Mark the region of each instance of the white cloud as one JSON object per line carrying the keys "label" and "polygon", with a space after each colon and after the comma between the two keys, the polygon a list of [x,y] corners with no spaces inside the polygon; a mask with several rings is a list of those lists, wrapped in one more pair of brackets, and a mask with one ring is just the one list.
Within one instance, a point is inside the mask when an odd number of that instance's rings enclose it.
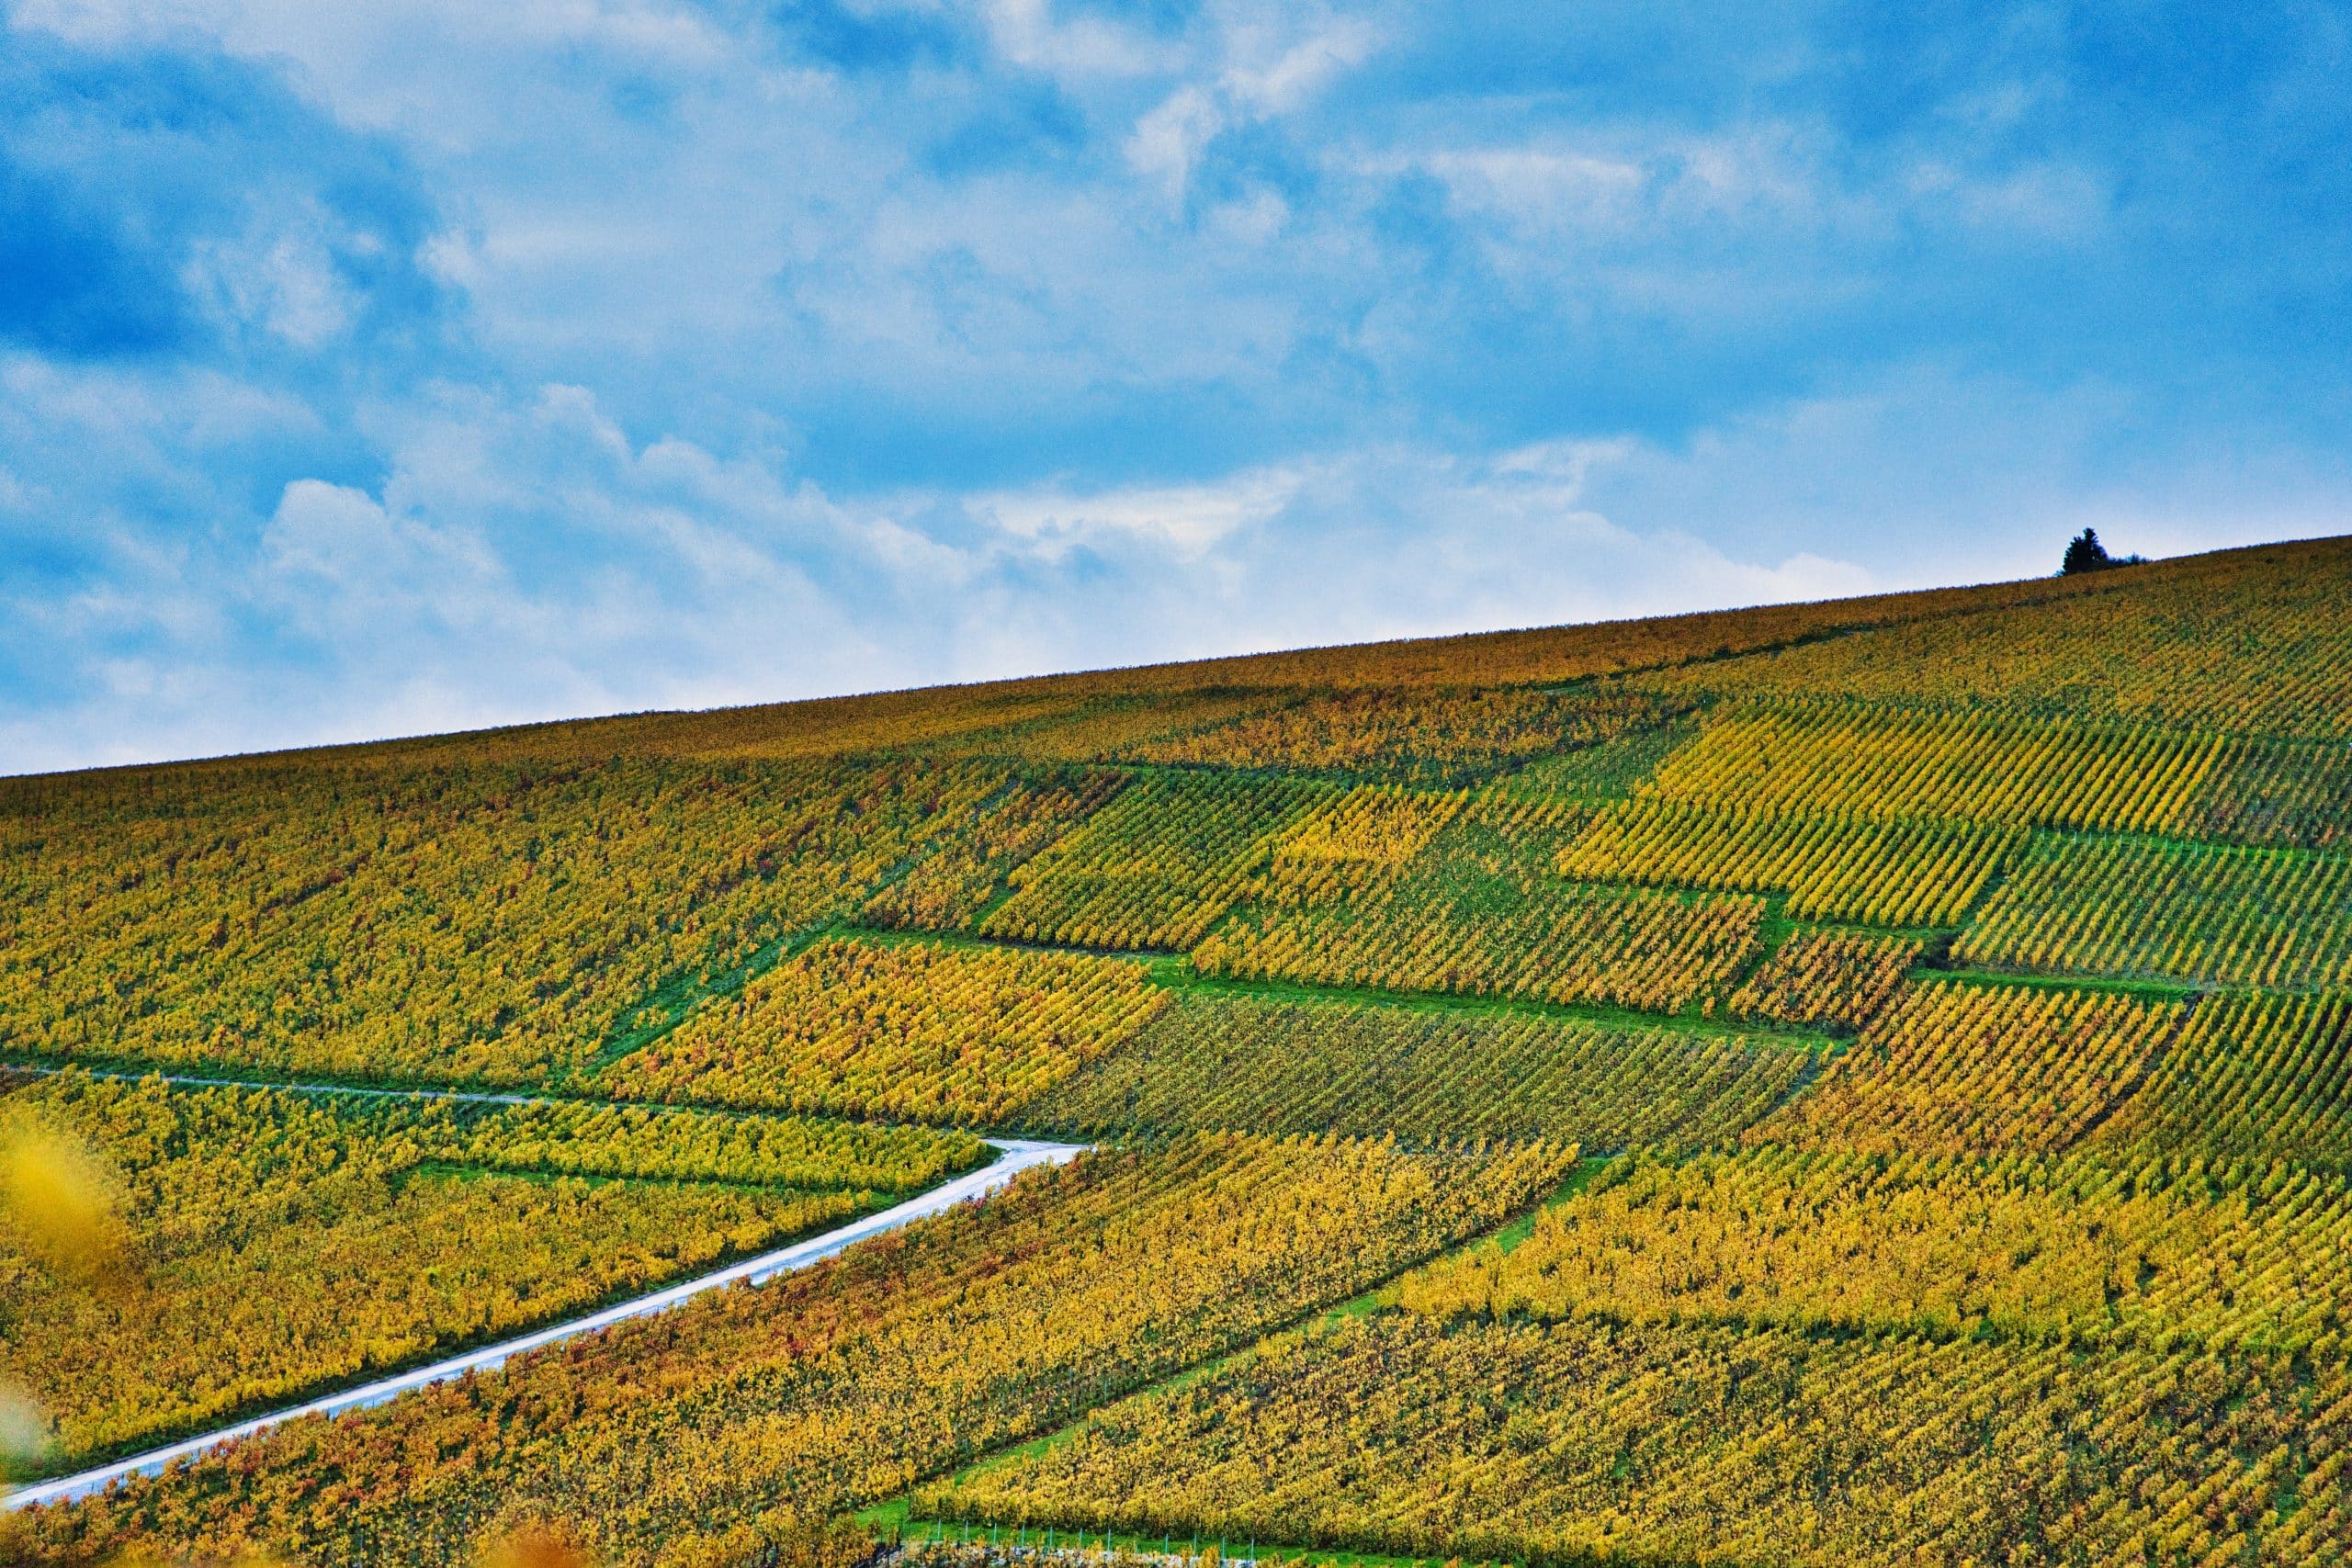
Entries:
{"label": "white cloud", "polygon": [[492,601],[504,590],[501,567],[483,539],[456,525],[437,525],[388,513],[377,500],[354,488],[306,478],[288,484],[262,536],[262,558],[289,615],[314,631],[339,631],[347,621],[364,617],[380,629],[385,615],[422,617],[452,628],[483,624],[486,616],[510,607]]}
{"label": "white cloud", "polygon": [[1172,205],[1182,203],[1194,170],[1208,146],[1228,129],[1276,118],[1297,111],[1328,85],[1368,58],[1380,44],[1380,32],[1363,20],[1329,21],[1318,18],[1306,28],[1283,26],[1255,13],[1219,30],[1217,62],[1172,91],[1137,121],[1125,146],[1128,164],[1139,174],[1158,181]]}
{"label": "white cloud", "polygon": [[[1633,213],[1647,182],[1641,167],[1620,158],[1549,148],[1502,147],[1432,152],[1409,161],[1443,181],[1458,204],[1537,228],[1619,223]],[[1387,168],[1402,167],[1404,161],[1386,161]]]}
{"label": "white cloud", "polygon": [[1051,0],[989,0],[985,12],[994,49],[1007,61],[1023,67],[1066,78],[1141,75],[1166,67],[1169,52],[1133,32],[1098,17],[1083,17],[1067,22],[1055,19]]}
{"label": "white cloud", "polygon": [[1622,458],[1617,443],[1553,443],[1474,461],[1409,447],[1340,451],[1191,484],[909,493],[890,502],[841,502],[754,454],[726,456],[676,435],[636,442],[589,392],[555,385],[515,398],[450,387],[425,409],[378,410],[368,417],[389,457],[384,479],[368,487],[306,477],[287,484],[248,552],[183,537],[160,549],[134,531],[119,543],[106,593],[52,606],[17,627],[73,651],[77,701],[43,720],[0,719],[0,744],[20,768],[220,751],[650,706],[695,706],[1409,633],[1448,631],[1832,591],[1860,582],[1852,568],[1802,557],[1747,564],[1686,537],[1648,536],[1598,514],[1584,497],[1590,473]]}
{"label": "white cloud", "polygon": [[1055,491],[980,493],[965,504],[1029,548],[1040,560],[1057,561],[1073,547],[1119,536],[1164,547],[1178,561],[1196,561],[1240,530],[1274,517],[1300,490],[1306,476],[1295,468],[1251,469],[1219,484],[1181,487],[1131,487],[1077,496]]}
{"label": "white cloud", "polygon": [[1137,122],[1125,150],[1129,164],[1140,174],[1159,179],[1170,201],[1181,201],[1190,183],[1193,170],[1204,149],[1227,125],[1225,111],[1207,91],[1194,85],[1179,89]]}
{"label": "white cloud", "polygon": [[[453,387],[426,409],[377,412],[386,477],[368,488],[308,477],[288,485],[248,556],[193,539],[121,536],[102,592],[8,604],[16,633],[62,650],[81,695],[41,716],[0,715],[0,754],[20,769],[198,753],[658,706],[696,706],[1341,641],[1677,612],[2046,570],[2063,536],[2087,520],[2120,547],[2155,551],[2342,527],[2348,491],[2311,471],[2226,462],[2090,484],[2075,465],[2131,403],[2093,386],[2053,399],[2008,384],[1920,371],[1729,423],[1679,448],[1627,437],[1561,438],[1476,457],[1412,445],[1354,447],[1247,468],[1199,483],[907,492],[888,500],[838,499],[756,453],[724,454],[674,434],[639,442],[586,390],[557,385],[515,397]],[[266,624],[262,651],[239,629]]]}
{"label": "white cloud", "polygon": [[242,59],[291,63],[298,83],[352,127],[399,130],[424,144],[459,150],[501,136],[503,121],[521,113],[514,94],[538,90],[531,62],[554,55],[604,55],[636,71],[690,75],[722,70],[735,52],[729,35],[700,7],[676,0],[517,0],[485,6],[464,0],[414,0],[403,5],[316,5],[305,0],[15,0],[9,18],[16,26],[92,45],[173,43],[201,35]]}
{"label": "white cloud", "polygon": [[1369,59],[1383,39],[1379,29],[1361,18],[1322,23],[1300,39],[1257,22],[1235,28],[1227,39],[1228,62],[1222,73],[1222,85],[1228,98],[1261,117],[1286,114],[1298,108],[1335,79]]}
{"label": "white cloud", "polygon": [[[211,301],[217,312],[233,323],[261,329],[302,350],[316,351],[345,332],[355,310],[355,300],[338,275],[327,238],[320,231],[325,219],[313,209],[293,221],[251,231],[232,241],[198,241],[185,270],[190,293]],[[345,242],[361,250],[375,243],[363,236],[345,236]]]}

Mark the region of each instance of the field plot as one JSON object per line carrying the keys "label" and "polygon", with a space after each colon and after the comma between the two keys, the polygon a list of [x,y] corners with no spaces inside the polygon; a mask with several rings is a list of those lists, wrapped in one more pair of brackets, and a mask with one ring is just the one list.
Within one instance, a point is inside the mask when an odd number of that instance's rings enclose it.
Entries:
{"label": "field plot", "polygon": [[1136,761],[1296,770],[1433,785],[1459,785],[1546,753],[1588,748],[1663,725],[1675,710],[1646,697],[1571,695],[1527,688],[1461,691],[1373,688],[1309,696],[1232,716],[1195,731],[1132,742],[1117,754]]}
{"label": "field plot", "polygon": [[594,1103],[541,1101],[512,1106],[437,1108],[361,1106],[376,1122],[418,1140],[431,1159],[491,1170],[643,1180],[716,1181],[810,1189],[860,1189],[886,1194],[918,1190],[983,1161],[985,1150],[977,1139],[923,1128],[817,1120],[798,1116],[730,1115]]}
{"label": "field plot", "polygon": [[2262,740],[2241,743],[2205,782],[2186,827],[2193,837],[2228,841],[2331,850],[2352,845],[2352,749],[2340,742]]}
{"label": "field plot", "polygon": [[1834,1059],[1818,1086],[1748,1134],[1749,1139],[1879,1154],[1957,1155],[2062,1151],[2091,1131],[2134,1092],[2185,1017],[2183,1006],[2106,993],[1940,983],[1917,986],[1870,1027],[1853,1050]]}
{"label": "field plot", "polygon": [[275,1071],[365,1080],[545,1082],[584,1070],[606,1039],[666,1013],[668,992],[689,992],[807,927],[855,908],[898,865],[961,833],[1008,780],[990,767],[922,763],[730,765],[616,761],[563,768],[461,766],[403,774],[356,768],[230,773],[217,790],[159,797],[119,786],[59,797],[28,813],[0,814],[0,1047],[18,1053]]}
{"label": "field plot", "polygon": [[1729,1010],[1736,1016],[1770,1019],[1807,1026],[1827,1025],[1858,1030],[1871,1022],[1897,995],[1925,950],[1921,942],[1832,931],[1798,931],[1757,969],[1730,998]]}
{"label": "field plot", "polygon": [[1402,1306],[1441,1319],[1731,1322],[1819,1330],[1898,1329],[1939,1336],[2341,1355],[2352,1319],[2352,1280],[2338,1264],[2352,1238],[2352,1195],[2333,1173],[2267,1165],[2232,1170],[2171,1162],[1908,1160],[1770,1148],[1673,1162],[1653,1156],[1612,1167],[1574,1201],[1546,1210],[1517,1247],[1483,1247],[1416,1272],[1399,1285]]}
{"label": "field plot", "polygon": [[2215,997],[2199,1002],[2174,1048],[2165,1054],[2144,1087],[2101,1132],[2097,1142],[2140,1151],[2262,1162],[2283,1159],[2352,1173],[2352,995],[2337,993],[2320,997]]}
{"label": "field plot", "polygon": [[1016,940],[1108,948],[1181,950],[1191,948],[1226,910],[1254,889],[1270,845],[1278,833],[1330,793],[1327,788],[1271,779],[1189,772],[1154,775],[1132,784],[1081,831],[1014,874],[1013,896],[986,917],[979,927],[986,934]]}
{"label": "field plot", "polygon": [[1416,857],[1459,812],[1466,797],[1458,792],[1437,793],[1374,785],[1351,790],[1318,807],[1275,842],[1271,885],[1291,902],[1313,901],[1316,879],[1329,868],[1350,863],[1371,868],[1395,868]]}
{"label": "field plot", "polygon": [[1262,710],[1272,702],[1283,700],[1263,691],[1213,689],[1195,691],[1098,691],[1058,705],[1038,716],[996,729],[959,736],[925,750],[934,754],[1015,757],[1031,762],[1094,763],[1125,754],[1131,746],[1159,736],[1189,730]]}
{"label": "field plot", "polygon": [[[32,1515],[18,1550],[28,1563],[74,1563],[138,1543],[223,1552],[259,1536],[323,1561],[437,1566],[458,1561],[504,1524],[549,1515],[571,1522],[608,1564],[737,1562],[804,1518],[886,1497],[935,1469],[1049,1429],[1095,1404],[1363,1291],[1396,1270],[1498,1224],[1560,1183],[1575,1160],[1568,1148],[1532,1145],[1478,1155],[1411,1156],[1380,1143],[1222,1136],[1180,1140],[1154,1154],[1107,1156],[1023,1177],[1006,1196],[922,1224],[762,1290],[709,1295],[676,1311],[343,1421],[278,1429],[236,1453],[74,1508]],[[380,1478],[370,1485],[318,1484],[328,1473]]]}
{"label": "field plot", "polygon": [[1885,819],[1867,816],[1778,815],[1775,807],[1730,809],[1644,797],[1601,814],[1560,854],[1559,870],[1567,876],[1756,892],[1786,891],[1790,913],[1805,919],[1849,921],[1886,927],[1937,927],[1957,923],[2026,838],[2023,829],[1947,821]]}
{"label": "field plot", "polygon": [[2190,1349],[2105,1351],[1900,1335],[1835,1337],[1726,1326],[1439,1323],[1401,1313],[1283,1337],[1189,1387],[1113,1405],[1057,1445],[915,1494],[923,1517],[1264,1542],[1473,1561],[1725,1561],[1829,1565],[2012,1562],[2334,1562],[2352,1535],[2352,1382],[2339,1362],[2311,1368],[2284,1354],[2223,1356]]}
{"label": "field plot", "polygon": [[1541,801],[1478,798],[1419,853],[1392,868],[1366,865],[1344,884],[1303,879],[1277,885],[1265,908],[1240,915],[1202,944],[1193,960],[1204,973],[1246,979],[1273,979],[1399,991],[1502,996],[1553,1002],[1605,1004],[1672,1014],[1724,987],[1758,950],[1764,904],[1759,898],[1634,891],[1566,882],[1548,864],[1559,843],[1552,815]]}
{"label": "field plot", "polygon": [[1135,962],[1061,953],[828,938],[748,986],[739,997],[696,1014],[660,1042],[606,1069],[600,1086],[616,1095],[710,1104],[978,1123],[997,1122],[1102,1054],[1151,1018],[1167,1001]]}
{"label": "field plot", "polygon": [[97,1150],[125,1224],[126,1276],[111,1292],[87,1293],[0,1235],[0,1381],[28,1393],[53,1421],[51,1463],[184,1430],[208,1418],[395,1367],[448,1347],[517,1328],[835,1223],[982,1159],[971,1139],[912,1130],[837,1129],[786,1120],[654,1116],[592,1108],[496,1108],[233,1089],[185,1089],[68,1076],[26,1082],[0,1100],[0,1118],[78,1134]]}
{"label": "field plot", "polygon": [[2352,984],[2352,857],[2282,850],[2233,849],[2123,840],[2078,840],[2038,838],[2014,874],[1992,896],[1955,944],[1955,956],[1971,963],[2028,971],[2135,976],[2291,988]]}
{"label": "field plot", "polygon": [[1085,1135],[1207,1128],[1391,1135],[1423,1147],[1489,1138],[1572,1140],[1593,1151],[1662,1144],[1684,1148],[1732,1138],[1775,1106],[1817,1057],[1799,1042],[1592,1024],[1522,1015],[1270,1000],[1195,991],[1161,1014],[1120,1050],[1026,1107],[1023,1120],[1033,1128]]}
{"label": "field plot", "polygon": [[2224,738],[2141,728],[2095,728],[1974,714],[1840,704],[1804,705],[1739,710],[1704,725],[1696,741],[1667,760],[1645,792],[1658,798],[1706,804],[1766,814],[1795,813],[1886,819],[1923,818],[2032,827],[2150,831],[2177,829],[2189,816],[2201,784],[2230,747]]}
{"label": "field plot", "polygon": [[967,926],[981,912],[1013,870],[1085,820],[1126,782],[1115,772],[1088,771],[1012,782],[999,797],[981,806],[968,831],[954,835],[870,898],[859,913],[863,922],[888,929],[956,930]]}

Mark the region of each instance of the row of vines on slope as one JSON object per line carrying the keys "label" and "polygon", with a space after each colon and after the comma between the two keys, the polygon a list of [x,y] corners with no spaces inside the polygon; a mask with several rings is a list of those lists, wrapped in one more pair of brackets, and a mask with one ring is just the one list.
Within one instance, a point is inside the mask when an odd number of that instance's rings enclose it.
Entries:
{"label": "row of vines on slope", "polygon": [[2144,976],[2285,988],[2352,985],[2352,857],[2286,851],[2042,837],[1959,939],[1955,957],[1996,967]]}
{"label": "row of vines on slope", "polygon": [[2224,739],[2147,728],[2099,728],[1933,709],[1802,704],[1736,711],[1706,725],[1696,740],[1669,758],[1645,791],[1649,796],[1771,814],[1792,812],[1880,818],[1928,818],[1982,824],[2145,832],[2180,829],[2200,785],[2228,747]]}
{"label": "row of vines on slope", "polygon": [[1729,1139],[1773,1109],[1817,1056],[1800,1042],[1594,1024],[1539,1017],[1330,1003],[1297,1003],[1194,992],[1163,1012],[1120,1050],[1024,1109],[1023,1121],[1036,1128],[1084,1134],[1210,1128],[1388,1134],[1425,1146],[1484,1138],[1568,1140],[1599,1149],[1664,1144],[1683,1148]]}
{"label": "row of vines on slope", "polygon": [[2159,1563],[2342,1564],[2352,1535],[2352,1376],[2342,1362],[2189,1349],[2105,1349],[1899,1334],[1819,1337],[1788,1329],[1672,1324],[1441,1322],[1392,1313],[1283,1336],[1195,1382],[1109,1406],[1059,1443],[916,1492],[914,1506],[927,1517],[1234,1540],[1570,1568],[1600,1562],[1757,1562],[1836,1568],[2065,1562],[2117,1568]]}
{"label": "row of vines on slope", "polygon": [[2290,1165],[2154,1157],[2117,1165],[2099,1158],[1883,1156],[1766,1148],[1673,1162],[1654,1156],[1623,1160],[1574,1201],[1547,1210],[1519,1247],[1476,1248],[1417,1272],[1399,1286],[1402,1305],[1433,1316],[1553,1320],[1577,1317],[1654,1323],[1713,1320],[1819,1330],[1888,1329],[1937,1335],[2231,1350],[2279,1349],[2341,1360],[2352,1331],[2352,1281],[2336,1264],[2352,1240],[2352,1195],[2336,1176]]}
{"label": "row of vines on slope", "polygon": [[1576,1155],[1563,1145],[1411,1156],[1385,1143],[1223,1136],[1180,1139],[1150,1154],[1097,1155],[1060,1171],[1034,1171],[989,1204],[960,1209],[756,1291],[733,1290],[350,1418],[289,1425],[220,1457],[84,1504],[17,1517],[17,1561],[61,1565],[141,1545],[215,1555],[254,1544],[322,1561],[446,1565],[524,1517],[570,1520],[606,1564],[735,1562],[771,1529],[889,1496],[922,1475],[1041,1432],[1147,1381],[1228,1350],[1498,1224],[1562,1181]]}
{"label": "row of vines on slope", "polygon": [[1790,914],[1807,919],[1849,921],[1886,927],[1939,927],[1958,922],[2023,842],[2023,829],[1958,822],[1781,813],[1770,807],[1725,809],[1681,802],[1642,799],[1600,815],[1558,857],[1563,875],[1668,886],[1691,885],[1747,892],[1786,891]]}
{"label": "row of vines on slope", "polygon": [[1066,953],[827,938],[755,982],[732,1000],[706,1009],[657,1043],[612,1066],[601,1079],[607,1090],[634,1097],[944,1122],[994,1122],[1096,1058],[1153,1017],[1167,1000],[1136,962]]}
{"label": "row of vines on slope", "polygon": [[801,930],[854,909],[905,863],[963,841],[1011,783],[1003,769],[977,764],[611,762],[555,767],[465,765],[406,773],[325,769],[239,775],[219,791],[162,804],[63,794],[56,807],[0,818],[0,1045],[52,1057],[92,1055],[350,1077],[534,1083],[584,1072],[605,1039],[661,1021],[664,991],[707,986]]}
{"label": "row of vines on slope", "polygon": [[1274,779],[1200,772],[1153,775],[1132,784],[1078,832],[1014,873],[1012,896],[982,919],[982,932],[1015,940],[1100,947],[1183,950],[1193,947],[1227,909],[1253,892],[1270,846],[1276,836],[1330,793],[1327,787]]}
{"label": "row of vines on slope", "polygon": [[[0,1227],[0,1381],[25,1390],[47,1414],[53,1462],[178,1430],[244,1407],[388,1369],[447,1346],[523,1326],[854,1215],[886,1201],[861,1182],[911,1187],[978,1160],[976,1143],[952,1134],[564,1107],[483,1108],[92,1079],[71,1074],[21,1085],[0,1100],[0,1118],[68,1131],[99,1153],[126,1235],[124,1289],[94,1294],[73,1287]],[[589,1175],[661,1177],[657,1181],[582,1180]]]}
{"label": "row of vines on slope", "polygon": [[2091,1133],[2135,1091],[2184,1021],[2183,1005],[2102,992],[1941,983],[1917,985],[1870,1025],[1851,1050],[1833,1059],[1819,1083],[1748,1134],[1748,1139],[1863,1152],[1957,1155],[2062,1151]]}
{"label": "row of vines on slope", "polygon": [[1415,855],[1394,865],[1363,857],[1343,876],[1289,874],[1262,907],[1236,916],[1196,950],[1193,962],[1204,973],[1238,978],[1289,980],[1407,992],[1442,992],[1609,1004],[1669,1014],[1713,998],[1758,952],[1764,906],[1760,898],[1639,892],[1565,882],[1550,867],[1559,807],[1543,797],[1474,798]]}
{"label": "row of vines on slope", "polygon": [[1802,931],[1795,933],[1754,971],[1729,999],[1729,1011],[1737,1016],[1769,1019],[1794,1024],[1860,1030],[1872,1021],[1899,994],[1911,972],[1924,957],[1925,944],[1917,941],[1834,931]]}

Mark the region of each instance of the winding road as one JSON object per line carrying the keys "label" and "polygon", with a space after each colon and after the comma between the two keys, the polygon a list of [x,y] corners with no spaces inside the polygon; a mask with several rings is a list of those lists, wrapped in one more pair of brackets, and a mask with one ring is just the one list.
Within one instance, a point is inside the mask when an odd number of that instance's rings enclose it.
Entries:
{"label": "winding road", "polygon": [[851,1245],[996,1191],[1027,1168],[1067,1163],[1084,1151],[1083,1145],[990,1138],[997,1160],[891,1207],[812,1237],[624,1303],[402,1373],[219,1429],[91,1470],[28,1486],[0,1500],[0,1507],[14,1509],[70,1501],[99,1493],[117,1480],[158,1473],[173,1462],[208,1452],[288,1421],[312,1416],[332,1416],[384,1403],[401,1393],[499,1366],[512,1357],[633,1318],[664,1311],[706,1292],[742,1281],[757,1286],[781,1274],[834,1256]]}

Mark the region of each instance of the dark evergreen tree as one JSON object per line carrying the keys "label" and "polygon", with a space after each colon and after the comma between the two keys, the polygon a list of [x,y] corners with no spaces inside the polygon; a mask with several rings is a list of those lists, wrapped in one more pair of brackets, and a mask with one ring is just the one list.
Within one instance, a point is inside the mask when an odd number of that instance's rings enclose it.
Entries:
{"label": "dark evergreen tree", "polygon": [[2069,575],[2105,569],[2120,563],[2111,557],[2098,539],[2094,529],[2086,527],[2068,543],[2063,558],[2060,575]]}

